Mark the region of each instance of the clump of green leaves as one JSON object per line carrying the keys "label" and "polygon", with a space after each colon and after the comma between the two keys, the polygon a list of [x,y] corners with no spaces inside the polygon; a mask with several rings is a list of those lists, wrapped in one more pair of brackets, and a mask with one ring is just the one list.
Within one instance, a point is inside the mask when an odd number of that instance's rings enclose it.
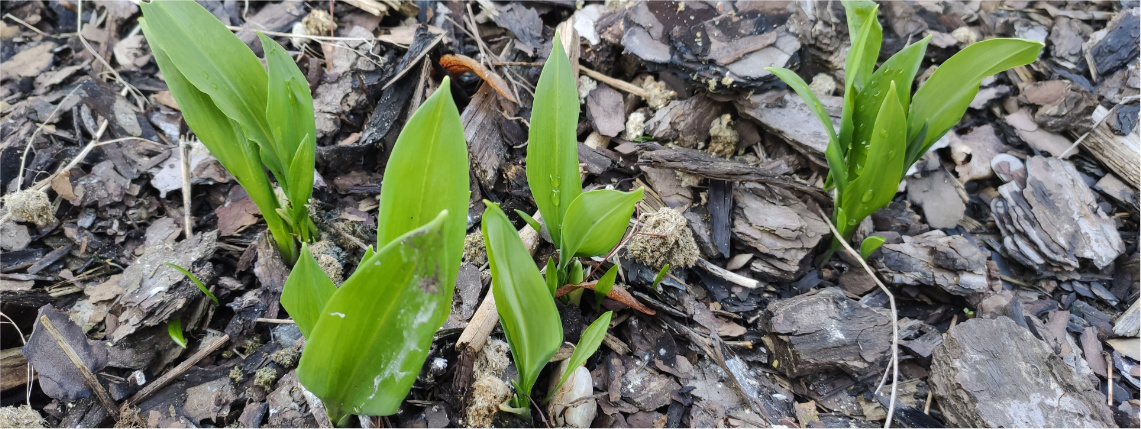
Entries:
{"label": "clump of green leaves", "polygon": [[468,158],[459,112],[451,98],[449,78],[445,78],[439,89],[421,105],[400,133],[385,171],[378,217],[378,251],[370,247],[355,271],[338,289],[321,269],[304,244],[299,259],[287,281],[280,300],[307,339],[297,372],[302,385],[321,399],[334,422],[343,421],[351,414],[388,415],[396,413],[427,357],[433,335],[449,314],[464,241],[469,191]]}
{"label": "clump of green leaves", "polygon": [[[581,283],[585,274],[578,258],[604,255],[618,244],[625,232],[636,203],[642,199],[642,189],[627,192],[605,189],[583,192],[579,174],[576,130],[579,116],[578,94],[570,62],[556,34],[553,49],[543,68],[535,93],[527,154],[526,173],[531,191],[548,232],[559,253],[557,263],[553,258],[548,260],[544,279],[506,216],[497,205],[487,203],[481,226],[488,252],[497,311],[519,372],[515,395],[506,410],[529,416],[531,390],[540,372],[563,342],[562,324],[554,301],[555,290],[561,285]],[[593,333],[582,337],[564,377],[570,374],[598,348],[609,326],[610,312],[597,319],[587,331]],[[611,288],[617,272],[613,269],[600,279],[601,289]],[[517,211],[536,231],[541,229],[539,222],[522,212]]]}
{"label": "clump of green leaves", "polygon": [[[165,80],[187,123],[201,141],[247,192],[260,211],[284,259],[292,263],[298,256],[298,243],[310,241],[317,233],[306,206],[311,196],[314,178],[315,126],[311,93],[306,79],[284,48],[263,34],[258,34],[265,53],[265,67],[252,51],[206,9],[193,1],[153,1],[139,3],[144,16],[139,22]],[[276,181],[276,188],[266,173],[267,168]]]}
{"label": "clump of green leaves", "polygon": [[[780,68],[767,68],[797,92],[824,125],[829,137],[829,143],[825,153],[829,168],[828,184],[835,187],[835,201],[832,219],[842,235],[837,240],[849,240],[862,220],[891,201],[908,169],[960,120],[977,93],[983,79],[997,73],[1035,61],[1043,47],[1041,42],[1021,39],[997,38],[974,43],[945,61],[911,97],[911,85],[923,59],[930,36],[904,48],[876,68],[882,40],[882,28],[877,19],[878,5],[871,1],[843,1],[846,11],[851,43],[845,66],[844,100],[839,134],[835,129],[830,117],[802,79],[791,70]],[[869,254],[882,243],[882,239],[861,245],[861,253]]]}

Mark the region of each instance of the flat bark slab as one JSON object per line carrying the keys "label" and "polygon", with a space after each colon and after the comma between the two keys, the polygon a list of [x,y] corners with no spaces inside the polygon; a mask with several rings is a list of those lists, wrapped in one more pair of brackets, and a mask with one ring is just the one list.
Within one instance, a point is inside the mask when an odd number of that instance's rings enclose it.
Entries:
{"label": "flat bark slab", "polygon": [[1039,273],[1052,272],[1059,274],[1077,269],[1082,260],[1088,260],[1099,269],[1106,267],[1126,249],[1113,220],[1098,207],[1095,196],[1072,164],[1061,159],[1036,156],[1026,160],[1026,178],[1024,182],[1017,179],[998,187],[1000,196],[991,201],[992,214],[1003,235],[1003,248],[1016,260],[1027,266],[1035,268]]}
{"label": "flat bark slab", "polygon": [[889,282],[897,285],[930,286],[938,287],[954,295],[979,299],[989,291],[987,271],[987,254],[983,253],[977,246],[961,236],[949,236],[941,230],[933,230],[917,236],[902,236],[903,243],[883,245],[878,257],[873,257],[872,263],[876,270]]}
{"label": "flat bark slab", "polygon": [[778,368],[790,376],[796,377],[823,371],[840,370],[855,375],[866,375],[884,369],[890,355],[892,330],[890,313],[885,309],[870,307],[847,297],[841,289],[828,288],[814,292],[775,302],[767,306],[767,317],[762,318],[762,331],[771,332],[765,339],[779,364]]}
{"label": "flat bark slab", "polygon": [[750,267],[761,276],[768,279],[792,281],[802,274],[810,254],[824,236],[830,232],[826,222],[789,192],[778,188],[746,183],[734,187],[733,193],[735,204],[732,226],[734,237],[760,253],[760,258],[755,258]]}
{"label": "flat bark slab", "polygon": [[1075,373],[1044,343],[1006,317],[994,319],[972,319],[952,327],[934,353],[932,359],[931,382],[935,397],[950,425],[964,427],[1115,427],[1114,421],[1104,395],[1096,391],[1088,379]]}

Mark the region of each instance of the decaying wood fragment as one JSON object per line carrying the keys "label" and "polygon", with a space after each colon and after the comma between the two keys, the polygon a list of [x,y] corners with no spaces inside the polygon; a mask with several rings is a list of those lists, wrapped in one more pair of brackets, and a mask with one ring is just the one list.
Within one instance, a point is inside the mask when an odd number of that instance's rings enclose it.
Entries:
{"label": "decaying wood fragment", "polygon": [[1097,107],[1092,115],[1092,119],[1099,124],[1081,141],[1087,151],[1134,188],[1141,188],[1141,138],[1139,134],[1137,125],[1130,130],[1120,128],[1114,129],[1118,113],[1126,113],[1132,103],[1132,114],[1135,126],[1136,121],[1138,100],[1134,99],[1130,104],[1120,104],[1109,111],[1101,106]]}
{"label": "decaying wood fragment", "polygon": [[827,224],[803,202],[796,198],[792,193],[779,188],[749,183],[735,185],[733,193],[735,201],[732,229],[738,240],[759,252],[760,256],[751,263],[750,268],[763,278],[787,281],[795,280],[807,266],[808,257],[819,243],[829,232]]}
{"label": "decaying wood fragment", "polygon": [[977,246],[961,236],[949,236],[941,230],[933,230],[917,236],[902,236],[903,243],[882,245],[880,252],[871,261],[881,275],[889,282],[897,285],[936,286],[954,295],[963,296],[977,303],[989,290],[986,261],[988,255],[982,252]]}

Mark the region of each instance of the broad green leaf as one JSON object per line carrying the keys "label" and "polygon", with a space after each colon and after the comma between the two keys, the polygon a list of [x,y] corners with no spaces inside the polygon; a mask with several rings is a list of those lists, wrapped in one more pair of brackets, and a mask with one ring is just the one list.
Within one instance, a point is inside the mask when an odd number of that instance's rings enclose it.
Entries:
{"label": "broad green leaf", "polygon": [[[843,1],[850,33],[850,45],[845,64],[845,76],[844,99],[839,137],[842,155],[847,156],[851,150],[855,128],[854,114],[858,108],[856,94],[865,87],[873,72],[880,50],[882,39],[882,27],[878,21],[878,5],[869,0]],[[869,107],[874,109],[877,105]]]}
{"label": "broad green leaf", "polygon": [[1015,67],[1032,63],[1037,59],[1044,45],[1040,42],[1022,39],[997,38],[971,44],[940,65],[929,79],[916,91],[908,116],[908,136],[910,140],[919,134],[920,130],[927,126],[927,133],[921,145],[909,145],[905,165],[909,166],[918,160],[931,145],[958,123],[977,93],[984,78]]}
{"label": "broad green leaf", "polygon": [[384,247],[392,240],[429,222],[445,209],[449,214],[443,225],[444,255],[441,266],[441,281],[450,300],[461,261],[467,223],[469,188],[468,153],[459,114],[451,95],[449,78],[445,77],[439,88],[419,107],[401,131],[388,162],[382,183],[378,214],[377,247]]}
{"label": "broad green leaf", "polygon": [[[265,114],[278,153],[286,157],[281,161],[288,166],[285,178],[278,178],[291,204],[292,219],[296,223],[310,219],[305,205],[311,196],[314,177],[315,129],[313,102],[308,82],[293,60],[280,45],[270,38],[258,32],[265,53],[268,75],[267,104]],[[308,224],[298,230],[303,233],[302,241],[308,241]]]}
{"label": "broad green leaf", "polygon": [[175,269],[191,280],[200,290],[204,294],[213,301],[215,305],[219,305],[219,301],[214,294],[210,292],[208,288],[192,273],[182,267],[172,263],[164,262],[165,265]]}
{"label": "broad green leaf", "polygon": [[847,182],[847,177],[843,152],[831,118],[817,98],[804,81],[795,73],[788,69],[776,67],[767,67],[766,69],[775,75],[796,92],[806,104],[814,113],[823,126],[829,137],[829,143],[826,149],[825,154],[831,174],[837,181],[837,187],[842,191]]}
{"label": "broad green leaf", "polygon": [[897,90],[896,95],[906,113],[909,104],[911,85],[923,59],[926,48],[931,36],[927,36],[919,41],[904,48],[890,58],[872,74],[865,87],[856,93],[856,110],[853,117],[855,127],[851,145],[848,154],[849,172],[847,176],[853,180],[859,176],[866,161],[870,141],[877,114],[890,85],[894,83]]}
{"label": "broad green leaf", "polygon": [[896,88],[893,81],[877,115],[868,158],[863,174],[851,182],[843,194],[839,194],[838,206],[842,208],[847,220],[842,224],[836,225],[843,235],[842,239],[848,239],[861,220],[891,201],[897,190],[906,150],[906,118],[897,97]]}
{"label": "broad green leaf", "polygon": [[[529,140],[526,157],[526,175],[533,197],[556,247],[560,247],[565,214],[572,202],[582,191],[579,174],[576,130],[579,116],[578,92],[569,60],[561,44],[556,42],[548,59],[544,65],[536,87],[529,132]],[[554,40],[559,41],[557,31]]]}
{"label": "broad green leaf", "polygon": [[530,226],[537,232],[541,231],[541,224],[535,219],[527,213],[517,209],[515,209],[515,212]]}
{"label": "broad green leaf", "polygon": [[277,162],[282,156],[274,151],[265,115],[267,103],[267,75],[262,64],[250,49],[213,15],[195,1],[151,1],[138,4],[151,31],[145,33],[148,43],[154,48],[162,49],[184,77],[200,91],[206,94],[226,116],[238,122],[248,136],[264,145],[262,150],[271,150],[271,156],[263,157],[274,162],[266,166],[279,178],[285,166]]}
{"label": "broad green leaf", "polygon": [[600,316],[583,331],[578,343],[569,359],[567,367],[556,386],[550,390],[552,396],[577,368],[583,365],[597,350],[601,344],[610,326],[610,322],[612,318],[612,312],[608,311]]}
{"label": "broad green leaf", "polygon": [[310,253],[306,244],[302,244],[299,259],[290,272],[281,294],[280,301],[282,305],[296,323],[305,338],[311,338],[310,334],[319,319],[322,310],[337,289]]}
{"label": "broad green leaf", "polygon": [[168,334],[175,343],[182,348],[187,348],[187,342],[184,337],[181,325],[181,322],[179,318],[175,318],[168,322]]}
{"label": "broad green leaf", "polygon": [[596,308],[597,310],[598,306],[612,289],[616,281],[618,272],[619,265],[614,263],[597,282],[594,289]]}
{"label": "broad green leaf", "polygon": [[445,265],[444,238],[449,213],[442,211],[434,220],[391,241],[369,258],[362,261],[356,270],[332,296],[322,310],[305,348],[297,372],[302,384],[323,401],[333,421],[337,421],[346,414],[373,415],[388,415],[396,413],[416,378],[431,346],[432,337],[450,310],[451,297],[448,291],[454,286],[445,283],[441,267]]}
{"label": "broad green leaf", "polygon": [[884,237],[872,235],[874,236],[869,236],[862,241],[860,250],[861,258],[866,260],[873,252],[883,245],[885,241]]}
{"label": "broad green leaf", "polygon": [[[528,395],[543,368],[561,345],[563,336],[561,320],[553,299],[531,256],[518,236],[517,232],[498,205],[486,201],[487,208],[482,219],[481,227],[488,254],[492,279],[492,289],[501,323],[519,374],[517,394]],[[527,407],[518,402],[515,407]],[[548,271],[548,276],[556,275]]]}
{"label": "broad green leaf", "polygon": [[665,277],[667,275],[670,268],[670,264],[665,264],[660,270],[655,277],[652,283],[652,289],[659,292],[661,291],[660,286],[659,286],[661,282]]}
{"label": "broad green leaf", "polygon": [[[247,138],[241,127],[219,108],[208,94],[200,90],[185,77],[167,53],[156,42],[155,30],[148,19],[139,19],[140,25],[151,46],[156,61],[170,90],[178,105],[188,126],[210,151],[247,192],[265,219],[268,227],[284,258],[288,261],[296,260],[296,244],[278,213],[278,200],[262,165],[259,147]],[[143,6],[145,11],[152,7],[153,2]]]}
{"label": "broad green leaf", "polygon": [[593,190],[582,194],[571,203],[564,220],[560,252],[560,266],[566,266],[574,256],[597,256],[605,254],[620,241],[627,227],[634,210],[635,203],[643,198],[643,188],[628,192],[604,189]]}

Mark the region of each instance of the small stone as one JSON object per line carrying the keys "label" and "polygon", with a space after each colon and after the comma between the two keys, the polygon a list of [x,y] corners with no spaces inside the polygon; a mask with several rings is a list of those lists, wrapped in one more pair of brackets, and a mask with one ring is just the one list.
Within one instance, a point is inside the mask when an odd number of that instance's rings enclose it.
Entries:
{"label": "small stone", "polygon": [[488,262],[486,249],[481,232],[474,232],[465,237],[463,252],[463,259],[469,263],[478,267]]}
{"label": "small stone", "polygon": [[830,75],[823,73],[821,73],[814,76],[809,86],[810,91],[818,97],[831,96],[836,89],[837,85],[835,79]]}
{"label": "small stone", "polygon": [[665,83],[657,81],[652,77],[647,77],[641,87],[648,92],[648,96],[646,100],[651,109],[658,110],[667,105],[671,101],[677,99],[677,93],[669,88]]}
{"label": "small stone", "polygon": [[640,232],[631,239],[627,247],[629,254],[635,259],[652,267],[657,268],[668,264],[672,267],[689,267],[696,263],[699,256],[699,251],[691,231],[688,227],[688,222],[677,210],[667,207],[645,216],[643,227]]}
{"label": "small stone", "polygon": [[53,211],[52,205],[46,194],[40,191],[29,188],[14,193],[4,197],[4,202],[9,212],[14,218],[35,223],[39,227],[43,227],[56,221]]}

